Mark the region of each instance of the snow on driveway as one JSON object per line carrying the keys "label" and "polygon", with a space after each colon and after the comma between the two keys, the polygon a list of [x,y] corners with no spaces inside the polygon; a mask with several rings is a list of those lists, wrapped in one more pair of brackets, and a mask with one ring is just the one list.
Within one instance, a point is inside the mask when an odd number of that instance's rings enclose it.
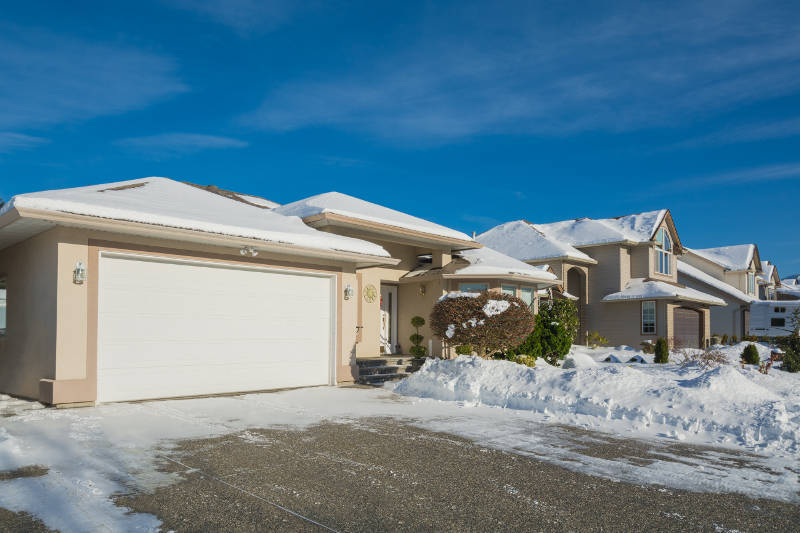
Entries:
{"label": "snow on driveway", "polygon": [[[781,450],[761,458],[741,453],[741,446],[730,451],[698,449],[687,456],[671,457],[671,447],[654,442],[652,462],[629,460],[625,457],[606,459],[582,453],[592,434],[577,438],[552,421],[562,425],[569,418],[545,412],[480,405],[470,402],[399,396],[386,389],[320,387],[281,392],[224,397],[102,405],[92,408],[59,410],[36,408],[38,404],[0,396],[0,473],[37,464],[48,470],[38,477],[0,478],[0,508],[32,513],[49,527],[63,531],[110,530],[147,531],[159,528],[159,518],[113,505],[113,494],[152,490],[176,482],[174,475],[159,472],[157,467],[178,441],[240,433],[247,439],[247,428],[286,428],[303,429],[325,421],[358,423],[359,419],[377,417],[399,419],[425,429],[459,435],[483,445],[525,454],[585,473],[633,483],[658,483],[669,487],[705,491],[726,491],[797,502],[800,485],[796,471],[797,451]],[[624,436],[639,436],[631,427],[610,425],[606,428]]]}

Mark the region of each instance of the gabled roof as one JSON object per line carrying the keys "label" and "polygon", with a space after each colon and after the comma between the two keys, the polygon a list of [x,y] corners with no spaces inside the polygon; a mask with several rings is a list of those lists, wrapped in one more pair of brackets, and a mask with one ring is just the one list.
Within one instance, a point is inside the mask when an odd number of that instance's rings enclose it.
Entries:
{"label": "gabled roof", "polygon": [[723,306],[727,305],[724,300],[688,287],[683,287],[660,281],[652,280],[647,280],[643,278],[632,278],[623,290],[603,297],[602,301],[611,302],[641,300],[664,299],[695,302],[710,305]]}
{"label": "gabled roof", "polygon": [[613,218],[599,219],[584,218],[543,224],[534,224],[534,227],[552,239],[577,247],[621,242],[644,243],[652,240],[656,232],[666,217],[672,218],[667,209],[657,210]]}
{"label": "gabled roof", "polygon": [[389,253],[380,246],[367,241],[321,232],[307,226],[298,218],[288,217],[181,182],[161,177],[151,177],[141,179],[81,187],[29,193],[15,196],[0,210],[0,216],[15,210],[22,216],[24,212],[34,212],[38,218],[45,220],[57,219],[56,214],[69,214],[108,220],[121,221],[214,234],[255,239],[269,243],[311,249],[344,252],[389,258]]}
{"label": "gabled roof", "polygon": [[677,262],[678,273],[685,275],[743,302],[752,302],[757,300],[757,299],[739,290],[731,285],[712,276],[689,264],[679,259]]}
{"label": "gabled roof", "polygon": [[775,290],[780,293],[800,298],[800,276],[794,277],[783,279],[779,287]]}
{"label": "gabled roof", "polygon": [[762,270],[762,274],[756,277],[759,281],[765,284],[769,284],[774,283],[777,285],[781,282],[778,274],[776,265],[766,260],[761,261]]}
{"label": "gabled roof", "polygon": [[416,278],[430,274],[434,274],[450,278],[487,278],[514,279],[521,282],[538,283],[545,287],[554,285],[559,282],[556,276],[545,267],[539,266],[533,266],[485,246],[479,249],[471,249],[458,252],[453,255],[453,261],[441,268],[435,268],[428,264],[421,265],[407,274],[404,278]]}
{"label": "gabled roof", "polygon": [[499,225],[483,233],[476,238],[477,241],[498,251],[522,261],[533,261],[557,259],[569,259],[594,264],[598,263],[594,259],[569,244],[560,241],[544,234],[532,224],[523,220],[518,220]]}
{"label": "gabled roof", "polygon": [[755,257],[756,261],[756,270],[760,270],[760,262],[758,259],[757,245],[753,244],[736,245],[701,249],[686,249],[691,253],[706,260],[714,263],[722,267],[726,270],[735,271],[747,270]]}
{"label": "gabled roof", "polygon": [[336,192],[329,192],[307,198],[275,208],[274,212],[289,216],[297,216],[304,219],[318,215],[333,214],[358,220],[371,222],[385,226],[404,229],[444,238],[475,242],[472,238],[462,232],[383,206],[344,194]]}

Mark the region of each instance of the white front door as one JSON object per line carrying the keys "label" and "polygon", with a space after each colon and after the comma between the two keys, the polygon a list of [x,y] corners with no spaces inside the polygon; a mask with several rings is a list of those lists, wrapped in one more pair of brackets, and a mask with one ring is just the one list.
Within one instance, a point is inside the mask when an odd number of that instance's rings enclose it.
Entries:
{"label": "white front door", "polygon": [[103,254],[100,259],[98,341],[98,401],[119,401],[247,391],[331,384],[334,380],[335,307],[333,303],[335,280],[332,276],[286,270],[257,268],[201,261],[185,261],[134,255]]}
{"label": "white front door", "polygon": [[380,347],[381,353],[392,354],[396,352],[397,338],[397,287],[393,286],[381,285],[380,315]]}

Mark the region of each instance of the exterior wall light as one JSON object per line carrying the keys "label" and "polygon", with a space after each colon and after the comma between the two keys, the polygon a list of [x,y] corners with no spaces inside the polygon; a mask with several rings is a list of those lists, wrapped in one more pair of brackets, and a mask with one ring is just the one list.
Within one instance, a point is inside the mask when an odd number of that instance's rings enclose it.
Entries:
{"label": "exterior wall light", "polygon": [[345,286],[344,291],[344,298],[345,300],[349,300],[353,298],[354,294],[354,290],[352,286],[349,284]]}
{"label": "exterior wall light", "polygon": [[250,246],[245,246],[240,249],[240,255],[248,257],[255,257],[257,256],[259,252],[254,247]]}
{"label": "exterior wall light", "polygon": [[419,291],[421,296],[424,296],[426,293],[426,285],[421,283]]}
{"label": "exterior wall light", "polygon": [[73,273],[73,282],[76,284],[82,284],[86,281],[87,277],[87,270],[85,266],[82,262],[78,261],[75,266]]}

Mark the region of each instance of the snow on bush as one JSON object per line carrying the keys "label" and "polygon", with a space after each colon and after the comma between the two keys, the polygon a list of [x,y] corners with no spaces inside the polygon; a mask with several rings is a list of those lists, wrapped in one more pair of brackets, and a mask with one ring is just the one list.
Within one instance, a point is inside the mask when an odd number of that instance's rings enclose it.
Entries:
{"label": "snow on bush", "polygon": [[[760,450],[780,450],[792,453],[800,453],[800,378],[785,372],[775,372],[765,375],[750,367],[744,369],[737,363],[743,347],[733,346],[720,349],[732,363],[706,369],[696,364],[685,366],[670,364],[655,365],[627,363],[631,358],[652,361],[652,357],[627,347],[596,349],[574,346],[563,368],[541,365],[531,368],[507,361],[485,360],[470,356],[461,356],[456,359],[430,361],[419,371],[397,384],[393,390],[398,394],[524,410],[545,414],[553,421],[615,431],[635,432],[649,436],[664,436],[709,444],[734,444]],[[624,363],[602,363],[607,358]],[[770,349],[759,345],[759,351]]]}
{"label": "snow on bush", "polygon": [[483,293],[456,293],[440,298],[432,310],[430,321],[431,330],[448,344],[453,346],[464,345],[471,345],[478,355],[487,356],[495,352],[501,352],[520,344],[532,331],[534,323],[534,316],[529,307],[520,299],[509,295],[497,293],[481,292]]}

